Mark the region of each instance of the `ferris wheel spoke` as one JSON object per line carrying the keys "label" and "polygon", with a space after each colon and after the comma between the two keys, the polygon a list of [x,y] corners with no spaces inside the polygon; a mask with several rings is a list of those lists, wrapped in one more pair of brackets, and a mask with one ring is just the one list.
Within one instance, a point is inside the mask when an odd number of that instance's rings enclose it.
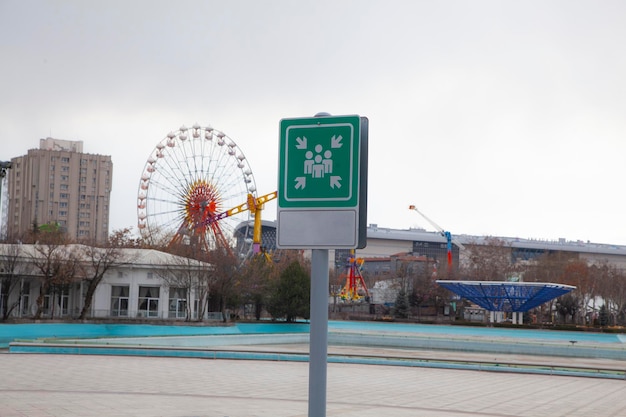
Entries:
{"label": "ferris wheel spoke", "polygon": [[159,176],[152,179],[149,190],[150,191],[154,190],[153,193],[159,195],[159,199],[164,201],[167,199],[164,197],[168,196],[170,200],[174,199],[178,200],[178,198],[181,194],[180,182],[177,183],[172,180],[162,176]]}
{"label": "ferris wheel spoke", "polygon": [[165,159],[164,163],[163,178],[167,180],[173,187],[179,187],[181,182],[184,182],[190,178],[182,171],[180,166],[181,162],[173,158],[163,158]]}

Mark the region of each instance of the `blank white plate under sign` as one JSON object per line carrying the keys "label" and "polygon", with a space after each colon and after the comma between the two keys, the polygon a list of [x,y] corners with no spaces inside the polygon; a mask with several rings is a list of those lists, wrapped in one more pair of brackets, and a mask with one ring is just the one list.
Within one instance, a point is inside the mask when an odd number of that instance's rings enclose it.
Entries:
{"label": "blank white plate under sign", "polygon": [[281,210],[279,214],[277,236],[277,246],[283,248],[300,248],[304,249],[327,248],[354,248],[359,240],[354,225],[357,220],[357,210]]}

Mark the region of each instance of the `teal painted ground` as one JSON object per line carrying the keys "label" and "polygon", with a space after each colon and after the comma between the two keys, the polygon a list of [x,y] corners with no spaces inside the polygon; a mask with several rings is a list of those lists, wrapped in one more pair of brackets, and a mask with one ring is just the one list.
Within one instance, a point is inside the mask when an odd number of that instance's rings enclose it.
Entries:
{"label": "teal painted ground", "polygon": [[482,336],[494,339],[501,338],[508,338],[541,341],[568,341],[572,340],[599,343],[626,343],[626,337],[617,334],[576,331],[561,331],[542,329],[535,330],[531,329],[525,329],[490,327],[438,325],[403,323],[366,322],[347,321],[330,321],[329,330],[361,331],[368,332],[376,331],[385,332],[417,333],[435,336],[453,336],[458,337],[467,336],[471,337]]}
{"label": "teal painted ground", "polygon": [[[203,326],[128,324],[93,324],[71,323],[37,323],[35,324],[0,324],[0,348],[7,348],[10,342],[17,340],[24,340],[64,338],[86,339],[120,337],[190,336],[224,335],[309,333],[309,323],[239,323],[228,326]],[[424,334],[432,336],[443,336],[467,337],[484,336],[490,338],[508,338],[538,341],[568,341],[572,340],[606,344],[621,344],[626,343],[625,335],[584,332],[474,327],[401,323],[389,323],[346,321],[329,321],[329,331],[389,333],[394,332]]]}
{"label": "teal painted ground", "polygon": [[51,339],[58,338],[82,338],[86,339],[120,337],[186,336],[222,335],[239,334],[254,334],[309,333],[309,325],[304,323],[272,323],[254,324],[242,323],[229,326],[195,326],[173,325],[125,324],[93,324],[71,323],[38,323],[36,324],[0,324],[0,348],[7,348],[10,342],[17,340]]}

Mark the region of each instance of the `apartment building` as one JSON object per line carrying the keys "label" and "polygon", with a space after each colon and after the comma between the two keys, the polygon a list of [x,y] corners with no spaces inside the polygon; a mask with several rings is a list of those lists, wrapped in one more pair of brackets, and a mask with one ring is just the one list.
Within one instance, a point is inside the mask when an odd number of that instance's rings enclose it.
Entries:
{"label": "apartment building", "polygon": [[9,198],[7,222],[7,237],[14,238],[22,236],[38,228],[49,226],[59,227],[66,232],[69,238],[78,241],[89,241],[102,242],[108,237],[109,229],[110,197],[113,165],[110,156],[83,153],[83,142],[48,138],[40,140],[40,149],[33,149],[23,156],[12,158],[11,167],[8,173],[8,190]]}

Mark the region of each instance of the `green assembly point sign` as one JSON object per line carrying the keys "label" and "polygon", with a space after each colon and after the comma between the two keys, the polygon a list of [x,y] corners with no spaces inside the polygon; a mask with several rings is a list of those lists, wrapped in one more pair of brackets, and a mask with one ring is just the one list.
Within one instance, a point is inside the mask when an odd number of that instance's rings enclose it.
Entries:
{"label": "green assembly point sign", "polygon": [[280,123],[279,197],[278,205],[283,208],[325,208],[356,207],[359,203],[360,116],[333,116],[292,119],[283,119]]}

